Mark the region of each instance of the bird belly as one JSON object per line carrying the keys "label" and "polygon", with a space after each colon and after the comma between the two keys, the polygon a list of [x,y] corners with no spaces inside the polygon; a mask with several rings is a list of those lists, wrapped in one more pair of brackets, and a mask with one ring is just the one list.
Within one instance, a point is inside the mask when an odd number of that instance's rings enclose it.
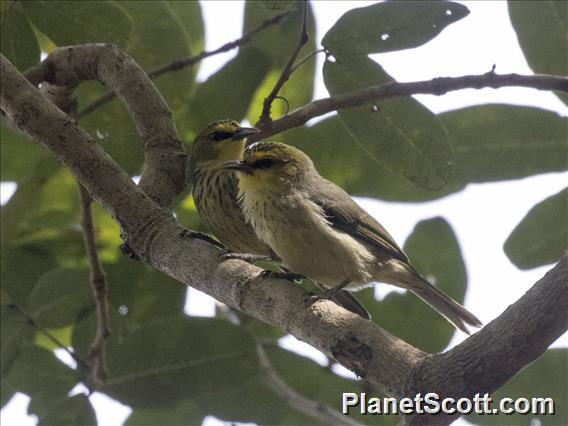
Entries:
{"label": "bird belly", "polygon": [[321,207],[308,200],[290,198],[283,200],[270,199],[270,194],[260,197],[253,197],[245,193],[243,207],[246,216],[252,224],[259,237],[268,244],[281,260],[284,266],[292,272],[304,275],[327,287],[332,287],[347,281],[352,284],[348,287],[359,287],[371,281],[370,268],[375,257],[364,245],[343,231],[333,228],[324,216]]}
{"label": "bird belly", "polygon": [[252,227],[246,221],[237,200],[238,184],[235,176],[231,173],[214,170],[201,176],[195,184],[193,192],[195,204],[201,219],[228,249],[241,253],[249,253],[263,255],[270,255],[271,251],[269,247],[258,239]]}

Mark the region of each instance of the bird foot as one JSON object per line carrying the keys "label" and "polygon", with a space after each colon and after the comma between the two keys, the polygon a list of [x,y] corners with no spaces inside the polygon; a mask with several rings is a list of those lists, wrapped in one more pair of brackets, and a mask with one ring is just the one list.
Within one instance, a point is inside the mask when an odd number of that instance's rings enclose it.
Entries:
{"label": "bird foot", "polygon": [[281,279],[286,280],[292,282],[300,282],[305,278],[302,275],[289,272],[283,272],[267,270],[263,270],[260,274],[260,278],[270,278]]}
{"label": "bird foot", "polygon": [[140,256],[136,253],[134,251],[127,243],[122,243],[119,247],[120,252],[124,255],[128,256],[130,259],[135,260],[140,260]]}
{"label": "bird foot", "polygon": [[225,248],[220,242],[214,239],[210,236],[206,234],[201,232],[184,229],[179,233],[180,237],[185,238],[194,238],[203,240],[216,246],[223,249]]}

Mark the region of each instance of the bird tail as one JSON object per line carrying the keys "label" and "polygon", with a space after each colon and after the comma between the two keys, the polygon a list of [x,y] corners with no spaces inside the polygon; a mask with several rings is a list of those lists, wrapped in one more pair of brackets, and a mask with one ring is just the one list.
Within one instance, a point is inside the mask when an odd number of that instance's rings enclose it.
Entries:
{"label": "bird tail", "polygon": [[424,278],[410,265],[404,264],[406,270],[412,274],[410,282],[404,283],[407,288],[429,305],[456,327],[470,335],[467,325],[475,327],[482,327],[481,321],[464,307],[431,284]]}

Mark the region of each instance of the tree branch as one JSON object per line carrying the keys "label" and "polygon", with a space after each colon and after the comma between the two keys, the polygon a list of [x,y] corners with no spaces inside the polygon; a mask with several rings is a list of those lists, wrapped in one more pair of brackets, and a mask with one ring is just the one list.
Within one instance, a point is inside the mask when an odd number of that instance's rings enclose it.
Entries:
{"label": "tree branch", "polygon": [[83,81],[96,80],[115,91],[128,110],[135,124],[143,144],[145,158],[144,169],[139,184],[142,189],[162,206],[168,206],[173,198],[185,188],[185,173],[186,155],[167,105],[162,97],[144,71],[133,59],[115,46],[106,44],[88,44],[55,49],[43,62],[27,72],[26,76],[35,86],[44,82],[73,89]]}
{"label": "tree branch", "polygon": [[[559,262],[522,297],[498,317],[462,343],[449,351],[426,358],[413,372],[411,381],[406,385],[405,394],[414,396],[418,393],[437,392],[440,397],[471,398],[477,393],[483,394],[494,392],[524,367],[542,355],[550,345],[568,329],[568,255],[564,255]],[[456,416],[443,415],[429,416],[424,415],[404,418],[403,425],[448,424],[455,420]]]}
{"label": "tree branch", "polygon": [[551,91],[568,92],[568,77],[545,75],[532,75],[528,76],[515,74],[499,75],[491,71],[485,74],[456,77],[441,77],[426,81],[400,83],[395,81],[329,97],[311,102],[283,117],[273,121],[269,125],[259,124],[260,133],[249,136],[248,141],[254,142],[302,125],[314,118],[336,110],[359,106],[367,102],[394,97],[408,96],[420,94],[429,94],[439,96],[451,91],[466,89],[499,88],[504,87],[524,87]]}
{"label": "tree branch", "polygon": [[[271,26],[278,24],[282,19],[290,14],[290,11],[286,11],[267,20],[238,39],[227,43],[212,51],[203,51],[196,55],[183,59],[176,60],[164,66],[155,69],[148,72],[148,77],[154,79],[163,75],[182,70],[214,55],[228,51],[247,43],[251,41],[253,36]],[[83,109],[78,114],[78,118],[82,118],[115,98],[116,95],[114,91],[109,91]],[[28,76],[28,70],[24,75]],[[30,74],[34,71],[30,70]]]}
{"label": "tree branch", "polygon": [[271,111],[271,106],[273,102],[278,96],[278,94],[283,86],[289,79],[293,71],[293,66],[302,48],[309,40],[308,26],[309,0],[303,0],[303,18],[302,25],[298,42],[280,76],[274,87],[268,96],[263,100],[263,109],[258,122],[267,127],[271,121],[270,113]]}
{"label": "tree branch", "polygon": [[[387,332],[371,321],[366,321],[325,299],[309,305],[309,292],[284,280],[260,278],[261,269],[238,260],[221,261],[221,250],[203,240],[183,237],[182,229],[171,213],[157,204],[135,185],[126,174],[85,132],[37,91],[2,55],[1,82],[2,89],[0,105],[19,127],[48,149],[69,168],[86,188],[118,221],[130,244],[147,263],[181,282],[205,292],[223,303],[282,329],[329,355],[385,393],[399,397],[427,389],[445,395],[468,395],[473,391],[493,390],[542,353],[568,326],[565,314],[568,310],[567,258],[563,259],[532,289],[501,316],[464,342],[445,354],[428,355]],[[421,417],[426,422],[440,424],[440,418]],[[495,380],[488,376],[502,370]]]}
{"label": "tree branch", "polygon": [[267,354],[260,343],[256,345],[259,358],[261,370],[263,375],[264,381],[280,398],[298,411],[320,420],[328,424],[343,426],[356,426],[360,424],[341,414],[338,411],[324,404],[314,401],[308,399],[298,393],[287,384],[277,373],[274,369]]}
{"label": "tree branch", "polygon": [[95,234],[91,209],[92,198],[86,189],[78,182],[81,204],[81,222],[83,229],[85,243],[85,247],[90,266],[90,280],[95,298],[97,315],[97,328],[95,337],[89,348],[89,359],[93,359],[92,372],[94,383],[102,386],[108,375],[106,364],[106,357],[105,342],[111,333],[109,321],[106,277],[98,256]]}

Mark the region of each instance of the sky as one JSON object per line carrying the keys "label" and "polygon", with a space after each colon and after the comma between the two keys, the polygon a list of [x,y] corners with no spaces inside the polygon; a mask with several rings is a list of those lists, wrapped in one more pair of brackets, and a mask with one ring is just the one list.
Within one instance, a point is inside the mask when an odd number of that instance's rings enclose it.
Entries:
{"label": "sky", "polygon": [[[451,225],[458,238],[466,264],[469,282],[465,306],[479,317],[483,323],[488,323],[524,294],[552,265],[521,272],[508,260],[502,249],[503,242],[532,206],[564,188],[568,179],[568,172],[539,175],[516,181],[468,185],[465,190],[436,201],[417,204],[385,202],[358,198],[358,202],[387,228],[393,237],[402,245],[418,221],[438,216],[444,217]],[[508,73],[533,74],[524,58],[508,16],[507,3],[503,1],[485,1],[481,2],[463,2],[471,12],[466,18],[448,27],[432,41],[418,48],[384,54],[371,55],[398,81],[420,81],[442,76],[455,76],[486,73],[496,64],[496,73]],[[414,97],[435,113],[491,102],[532,106],[554,111],[564,116],[568,116],[568,108],[550,93],[520,88],[465,90],[449,93],[443,96],[422,95]],[[202,3],[206,24],[206,49],[211,50],[229,41],[239,38],[242,30],[243,3],[236,1],[207,1]],[[313,1],[312,5],[317,23],[316,37],[318,44],[325,33],[346,10],[371,4],[363,1]],[[107,426],[120,425],[129,414],[130,409],[113,401],[101,394],[95,393],[90,399],[96,408],[99,423]],[[2,426],[36,425],[35,417],[25,415],[29,397],[19,393],[1,412]],[[210,297],[191,289],[186,310],[196,315],[212,316],[215,303]],[[235,55],[236,50],[203,61],[197,79],[203,81]],[[291,336],[281,342],[286,349],[297,351],[321,363],[326,362],[322,354]],[[317,55],[315,99],[330,96],[324,87],[321,72],[324,55]],[[2,184],[0,202],[5,203],[15,188]],[[552,347],[568,347],[568,335],[564,334]],[[468,336],[457,332],[449,346],[454,346]],[[378,297],[385,297],[387,286],[376,286]],[[215,426],[221,423],[215,419],[207,418],[205,426]],[[334,367],[340,374],[350,374],[344,368]],[[469,424],[461,418],[454,424],[459,426]],[[319,120],[313,120],[307,125],[312,125]],[[73,392],[82,392],[81,387]]]}

